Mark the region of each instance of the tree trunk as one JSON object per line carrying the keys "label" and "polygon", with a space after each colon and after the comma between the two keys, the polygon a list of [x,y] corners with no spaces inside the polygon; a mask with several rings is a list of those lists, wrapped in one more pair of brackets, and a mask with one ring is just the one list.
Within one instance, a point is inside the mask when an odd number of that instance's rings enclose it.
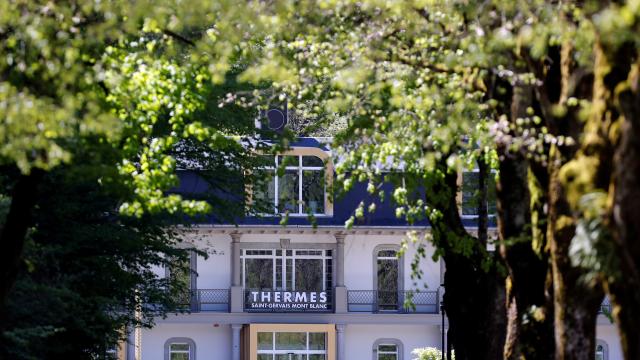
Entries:
{"label": "tree trunk", "polygon": [[[504,353],[504,359],[552,359],[554,354],[553,309],[549,293],[549,269],[548,254],[545,246],[546,236],[539,229],[545,222],[544,208],[546,204],[546,180],[543,175],[538,178],[529,169],[529,163],[522,154],[509,152],[507,144],[498,144],[498,151],[500,158],[500,178],[497,191],[498,201],[498,225],[501,255],[508,269],[506,301],[508,325]],[[526,117],[526,108],[532,104],[533,92],[530,87],[516,87],[513,92],[511,111],[511,120],[514,124],[516,119]]]}
{"label": "tree trunk", "polygon": [[[579,359],[588,360],[594,359],[596,320],[603,293],[600,279],[594,270],[584,263],[580,255],[570,255],[570,248],[573,241],[578,220],[584,220],[581,207],[584,196],[607,188],[610,162],[605,160],[609,157],[609,150],[602,136],[605,124],[606,97],[599,93],[597,69],[593,76],[583,75],[585,70],[576,68],[572,41],[564,41],[561,46],[549,51],[549,59],[544,62],[536,62],[528,58],[528,65],[542,81],[534,87],[547,128],[557,140],[550,145],[546,172],[548,176],[548,209],[546,233],[552,270],[555,346],[555,358],[559,360]],[[586,122],[580,115],[580,108],[570,104],[569,100],[574,98],[592,101],[592,112]],[[560,142],[563,137],[578,141],[566,143]],[[559,108],[566,110],[561,112],[553,110]]]}
{"label": "tree trunk", "polygon": [[608,285],[608,291],[613,307],[612,313],[619,330],[623,352],[625,359],[640,359],[640,60],[633,65],[629,75],[627,87],[619,93],[618,98],[622,115],[619,143],[615,155],[614,167],[615,190],[612,216],[613,220],[615,245],[620,263],[613,279]]}
{"label": "tree trunk", "polygon": [[585,276],[585,270],[572,265],[569,253],[569,248],[574,235],[576,225],[569,206],[565,198],[565,190],[559,179],[559,165],[552,165],[560,162],[559,151],[552,146],[551,155],[552,170],[549,191],[549,227],[548,236],[551,246],[551,255],[553,271],[556,355],[556,360],[593,360],[596,343],[595,337],[597,316],[603,295],[598,279],[590,279]]}
{"label": "tree trunk", "polygon": [[432,222],[433,240],[441,250],[446,264],[444,306],[449,322],[448,338],[458,360],[490,360],[500,359],[504,342],[504,332],[505,320],[503,279],[500,275],[495,264],[489,268],[483,266],[490,258],[484,245],[467,233],[460,218],[455,197],[456,182],[457,174],[448,172],[442,184],[433,186],[430,190],[439,196],[426,200],[442,211],[442,219]]}
{"label": "tree trunk", "polygon": [[36,203],[37,197],[37,188],[41,181],[44,175],[44,171],[39,169],[33,169],[30,174],[20,176],[13,188],[10,208],[3,226],[0,233],[0,244],[2,244],[2,251],[0,251],[0,307],[4,307],[8,295],[16,279],[18,268],[28,229],[32,224],[32,211]]}

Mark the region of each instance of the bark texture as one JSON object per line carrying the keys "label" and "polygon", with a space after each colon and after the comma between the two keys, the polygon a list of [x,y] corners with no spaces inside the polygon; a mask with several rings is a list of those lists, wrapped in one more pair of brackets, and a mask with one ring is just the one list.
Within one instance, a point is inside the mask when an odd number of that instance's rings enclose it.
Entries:
{"label": "bark texture", "polygon": [[433,193],[439,195],[426,199],[444,212],[441,220],[432,223],[434,241],[444,252],[443,256],[446,264],[444,305],[449,321],[448,339],[455,350],[456,360],[492,360],[502,358],[506,319],[505,319],[503,278],[496,267],[487,268],[482,265],[489,259],[483,244],[477,239],[470,236],[462,224],[456,203],[455,194],[457,175],[453,173],[447,173],[443,182],[431,188]]}
{"label": "bark texture", "polygon": [[[549,247],[552,276],[547,278],[553,286],[553,309],[555,344],[555,358],[559,360],[578,359],[592,359],[594,355],[596,322],[598,311],[603,295],[600,279],[570,250],[576,234],[576,228],[582,216],[580,209],[583,197],[596,191],[606,184],[607,164],[603,159],[607,157],[610,150],[602,140],[602,119],[605,114],[594,111],[586,122],[580,117],[580,109],[572,99],[593,101],[594,109],[598,109],[598,76],[574,63],[574,48],[569,40],[557,47],[549,49],[547,60],[543,61],[526,58],[528,67],[542,81],[534,88],[541,115],[548,130],[556,139],[549,147],[546,165],[548,208],[546,230],[546,243]],[[559,139],[575,138],[576,142],[565,143]],[[534,226],[534,231],[540,227]]]}
{"label": "bark texture", "polygon": [[9,293],[16,279],[19,264],[27,233],[32,221],[32,211],[36,203],[37,197],[37,188],[44,175],[44,171],[37,169],[33,169],[30,174],[20,176],[12,191],[12,198],[10,207],[4,224],[0,231],[0,243],[3,249],[0,253],[0,307],[3,307]]}
{"label": "bark texture", "polygon": [[[504,353],[504,359],[552,359],[554,354],[553,309],[550,293],[548,288],[549,264],[544,232],[535,231],[540,225],[537,220],[544,218],[543,208],[546,203],[546,180],[541,186],[539,179],[529,170],[530,164],[520,152],[509,152],[506,144],[498,146],[500,161],[500,178],[497,191],[498,200],[500,253],[508,270],[506,282],[507,332]],[[511,123],[526,116],[526,110],[531,104],[533,93],[531,87],[516,87],[513,92],[511,111]]]}
{"label": "bark texture", "polygon": [[613,308],[612,314],[617,324],[620,333],[623,352],[626,359],[640,359],[640,61],[636,61],[631,67],[626,84],[619,88],[618,100],[622,115],[620,122],[619,142],[615,154],[614,167],[614,183],[615,191],[612,207],[612,222],[616,253],[619,259],[618,269],[610,279],[607,285]]}

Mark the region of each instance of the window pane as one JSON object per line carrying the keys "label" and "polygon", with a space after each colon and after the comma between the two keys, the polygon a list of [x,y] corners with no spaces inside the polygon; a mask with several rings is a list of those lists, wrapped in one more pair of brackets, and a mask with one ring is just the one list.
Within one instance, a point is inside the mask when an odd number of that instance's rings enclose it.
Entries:
{"label": "window pane", "polygon": [[191,274],[190,265],[190,256],[186,256],[172,261],[169,270],[169,274],[171,283],[174,287],[172,292],[174,300],[177,304],[186,305],[190,303]]}
{"label": "window pane", "polygon": [[275,157],[272,155],[260,155],[258,159],[258,166],[263,167],[269,167],[274,168],[276,165],[275,161]]}
{"label": "window pane", "polygon": [[299,195],[298,170],[286,170],[283,176],[279,177],[278,191],[279,193],[279,201],[278,212],[282,213],[286,212],[295,213],[299,213],[298,204]]}
{"label": "window pane", "polygon": [[[463,172],[462,197],[462,215],[478,215],[479,195],[479,172]],[[496,187],[495,176],[493,173],[489,173],[486,178],[487,186],[487,209],[489,215],[495,215],[497,211],[496,204]]]}
{"label": "window pane", "polygon": [[[325,289],[331,289],[332,287],[332,259],[328,257],[325,261],[325,272],[326,270],[325,279]],[[330,294],[326,294],[329,295],[330,298]]]}
{"label": "window pane", "polygon": [[281,166],[294,167],[299,167],[299,157],[297,156],[278,156],[278,164],[281,168]]}
{"label": "window pane", "polygon": [[395,354],[378,354],[378,360],[397,360],[397,355]]}
{"label": "window pane", "polygon": [[272,350],[273,348],[273,333],[271,332],[258,332],[257,337],[258,335],[258,350]]}
{"label": "window pane", "polygon": [[190,354],[188,353],[171,353],[170,358],[170,360],[190,360]]}
{"label": "window pane", "polygon": [[325,333],[309,333],[309,350],[326,350],[326,338]]}
{"label": "window pane", "polygon": [[307,345],[306,342],[306,333],[296,332],[277,332],[276,335],[276,350],[305,350]]}
{"label": "window pane", "polygon": [[309,360],[325,360],[325,355],[323,354],[312,354],[314,355],[309,355]]}
{"label": "window pane", "polygon": [[494,217],[497,213],[497,193],[496,195],[497,190],[495,176],[492,172],[488,176],[487,187],[488,185],[487,192],[488,212],[489,216],[494,215]]}
{"label": "window pane", "polygon": [[295,264],[295,278],[296,290],[307,291],[322,291],[323,285],[322,259],[296,259]]}
{"label": "window pane", "polygon": [[463,172],[462,197],[462,215],[477,215],[478,203],[478,179],[479,175],[478,172]]}
{"label": "window pane", "polygon": [[378,350],[384,352],[397,352],[397,348],[396,345],[379,345]]}
{"label": "window pane", "polygon": [[245,287],[248,289],[271,289],[273,286],[273,259],[250,259],[245,259],[245,268],[244,272],[245,276]]}
{"label": "window pane", "polygon": [[189,349],[189,345],[187,344],[171,344],[170,349],[172,351],[188,351]]}
{"label": "window pane", "polygon": [[305,214],[310,212],[314,214],[324,213],[324,171],[304,170],[302,178],[303,178],[302,189],[303,211]]}
{"label": "window pane", "polygon": [[257,170],[256,173],[257,178],[253,193],[254,201],[260,211],[264,211],[267,213],[273,213],[275,210],[275,183],[274,170]]}
{"label": "window pane", "polygon": [[289,354],[279,354],[277,355],[276,356],[276,360],[307,360],[307,355],[303,354],[291,354],[291,358]]}
{"label": "window pane", "polygon": [[397,256],[397,252],[394,250],[382,250],[378,252],[378,257],[395,257]]}
{"label": "window pane", "polygon": [[257,359],[260,360],[273,360],[273,355],[269,354],[258,354]]}
{"label": "window pane", "polygon": [[302,166],[307,167],[324,167],[324,165],[323,161],[319,158],[315,156],[303,156],[302,159]]}
{"label": "window pane", "polygon": [[378,266],[377,276],[378,280],[378,305],[381,310],[398,310],[398,263],[397,259],[381,260],[380,258],[377,262]]}
{"label": "window pane", "polygon": [[[287,257],[286,262],[286,281],[285,285],[286,289],[290,290],[293,289],[293,259]],[[290,254],[287,255],[290,256]]]}

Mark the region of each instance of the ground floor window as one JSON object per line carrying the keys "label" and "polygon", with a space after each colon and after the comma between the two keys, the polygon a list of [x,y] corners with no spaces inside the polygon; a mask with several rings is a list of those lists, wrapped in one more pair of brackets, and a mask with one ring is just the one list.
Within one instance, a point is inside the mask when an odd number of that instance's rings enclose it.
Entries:
{"label": "ground floor window", "polygon": [[395,339],[379,339],[374,342],[373,349],[374,356],[373,357],[374,360],[402,360],[402,344],[399,340]]}
{"label": "ground floor window", "polygon": [[327,334],[324,332],[257,332],[258,345],[257,360],[326,360],[327,348]]}
{"label": "ground floor window", "polygon": [[190,352],[189,348],[189,344],[185,343],[174,343],[170,345],[170,360],[190,360],[189,352]]}
{"label": "ground floor window", "polygon": [[393,344],[382,344],[378,345],[378,354],[377,359],[380,360],[397,360],[398,358],[398,350],[397,345]]}
{"label": "ground floor window", "polygon": [[188,338],[169,338],[165,343],[165,360],[195,360],[195,345],[194,341]]}
{"label": "ground floor window", "polygon": [[608,360],[608,350],[607,345],[604,341],[598,340],[597,342],[595,354],[595,360]]}

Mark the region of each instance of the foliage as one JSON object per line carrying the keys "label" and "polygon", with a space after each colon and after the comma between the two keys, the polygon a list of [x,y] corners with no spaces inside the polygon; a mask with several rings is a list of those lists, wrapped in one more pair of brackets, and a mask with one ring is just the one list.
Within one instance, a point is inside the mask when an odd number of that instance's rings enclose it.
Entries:
{"label": "foliage", "polygon": [[[640,2],[633,0],[623,2],[489,1],[481,4],[464,1],[281,1],[251,5],[260,20],[288,25],[285,31],[278,27],[260,40],[263,45],[241,78],[258,82],[271,81],[275,90],[292,100],[298,112],[311,119],[347,118],[347,126],[333,144],[340,162],[336,167],[337,179],[347,191],[357,182],[369,182],[369,192],[384,197],[380,184],[393,181],[397,216],[413,221],[423,218],[445,233],[431,238],[440,254],[459,254],[469,257],[481,251],[476,239],[439,226],[454,219],[449,200],[457,189],[451,174],[481,158],[495,167],[504,165],[513,159],[520,159],[533,178],[519,196],[524,204],[532,193],[536,197],[529,210],[535,216],[521,219],[525,242],[532,246],[524,251],[540,259],[542,278],[552,272],[555,306],[569,311],[540,311],[539,322],[550,321],[543,315],[556,316],[556,335],[558,356],[572,348],[571,341],[580,341],[580,336],[571,336],[572,317],[597,316],[593,304],[601,300],[600,281],[617,277],[610,270],[624,251],[613,239],[617,232],[624,234],[627,230],[611,228],[611,217],[616,218],[610,202],[617,190],[612,176],[613,156],[630,156],[636,150],[618,151],[621,125],[633,128],[637,116],[638,63]],[[581,203],[586,195],[604,192],[609,200],[595,203],[597,218],[583,219]],[[546,290],[541,286],[531,310],[544,302]],[[591,339],[594,326],[582,328],[584,338]],[[369,206],[363,202],[353,217],[362,216]],[[518,260],[504,254],[508,266],[518,266]],[[638,292],[629,297],[637,304]],[[586,356],[593,346],[583,346]],[[512,277],[509,284],[520,281]],[[507,252],[511,245],[503,243]]]}
{"label": "foliage", "polygon": [[[252,137],[255,112],[234,106],[218,107],[228,91],[250,91],[252,87],[236,83],[233,53],[219,49],[226,65],[219,72],[194,59],[203,50],[171,30],[173,10],[199,8],[172,3],[115,1],[107,2],[36,2],[10,1],[0,3],[0,169],[1,236],[4,248],[19,249],[16,253],[3,250],[3,290],[13,284],[12,262],[19,264],[17,281],[2,311],[2,350],[7,358],[88,358],[100,355],[131,325],[152,326],[153,318],[176,308],[183,289],[177,278],[159,279],[154,271],[169,264],[179,264],[187,254],[173,226],[206,214],[211,219],[232,221],[246,213],[245,185],[261,180],[243,172],[259,163],[252,151],[266,145]],[[35,203],[18,215],[30,229],[25,237],[4,219],[15,202],[20,179],[45,169],[45,174],[28,192],[36,195]],[[205,192],[178,191],[180,172],[187,170],[197,173],[206,186]],[[201,28],[203,18],[194,17],[185,25]]]}
{"label": "foliage", "polygon": [[[442,353],[439,349],[431,347],[424,348],[418,348],[412,350],[411,354],[415,356],[412,360],[442,360]],[[450,360],[455,360],[455,355],[456,354],[452,353],[452,359]]]}
{"label": "foliage", "polygon": [[[117,211],[117,203],[130,190],[122,186],[102,187],[97,179],[116,172],[116,168],[107,166],[103,163],[119,154],[106,146],[95,145],[95,138],[87,138],[75,158],[82,163],[70,169],[63,165],[51,171],[46,178],[34,217],[35,223],[29,235],[19,276],[6,308],[0,347],[5,358],[32,359],[70,357],[80,359],[104,353],[105,349],[125,334],[127,326],[150,326],[154,316],[161,316],[165,311],[179,309],[180,304],[175,303],[173,294],[186,291],[171,279],[157,278],[155,270],[172,264],[176,258],[188,258],[188,248],[179,246],[180,238],[171,229],[172,219],[148,216],[135,220],[120,216]],[[10,187],[11,176],[2,184]]]}
{"label": "foliage", "polygon": [[[194,139],[225,152],[237,152],[238,142],[228,135],[246,135],[246,121],[230,127],[231,121],[209,122],[194,119],[194,114],[205,109],[213,83],[223,84],[236,59],[236,52],[214,43],[211,54],[220,54],[219,70],[197,61],[189,65],[190,56],[197,58],[205,49],[191,52],[183,46],[194,43],[187,39],[176,40],[174,30],[210,27],[212,22],[194,9],[202,8],[193,2],[186,6],[170,1],[159,4],[153,1],[63,2],[53,4],[45,1],[7,1],[0,5],[0,103],[0,164],[17,166],[24,175],[34,168],[49,170],[64,163],[72,163],[74,139],[86,136],[97,136],[104,141],[124,150],[120,165],[121,179],[134,190],[132,198],[122,203],[121,210],[128,215],[142,216],[145,211],[194,214],[207,212],[211,208],[207,204],[165,193],[178,182],[175,174],[176,160],[167,152],[180,141]],[[223,29],[228,16],[242,17],[234,11],[229,11],[233,2],[219,1],[212,5],[212,11],[224,13],[216,24],[220,31],[210,30],[205,37],[211,41]],[[229,40],[237,38],[234,34],[226,34]],[[176,19],[175,11],[184,16]]]}

